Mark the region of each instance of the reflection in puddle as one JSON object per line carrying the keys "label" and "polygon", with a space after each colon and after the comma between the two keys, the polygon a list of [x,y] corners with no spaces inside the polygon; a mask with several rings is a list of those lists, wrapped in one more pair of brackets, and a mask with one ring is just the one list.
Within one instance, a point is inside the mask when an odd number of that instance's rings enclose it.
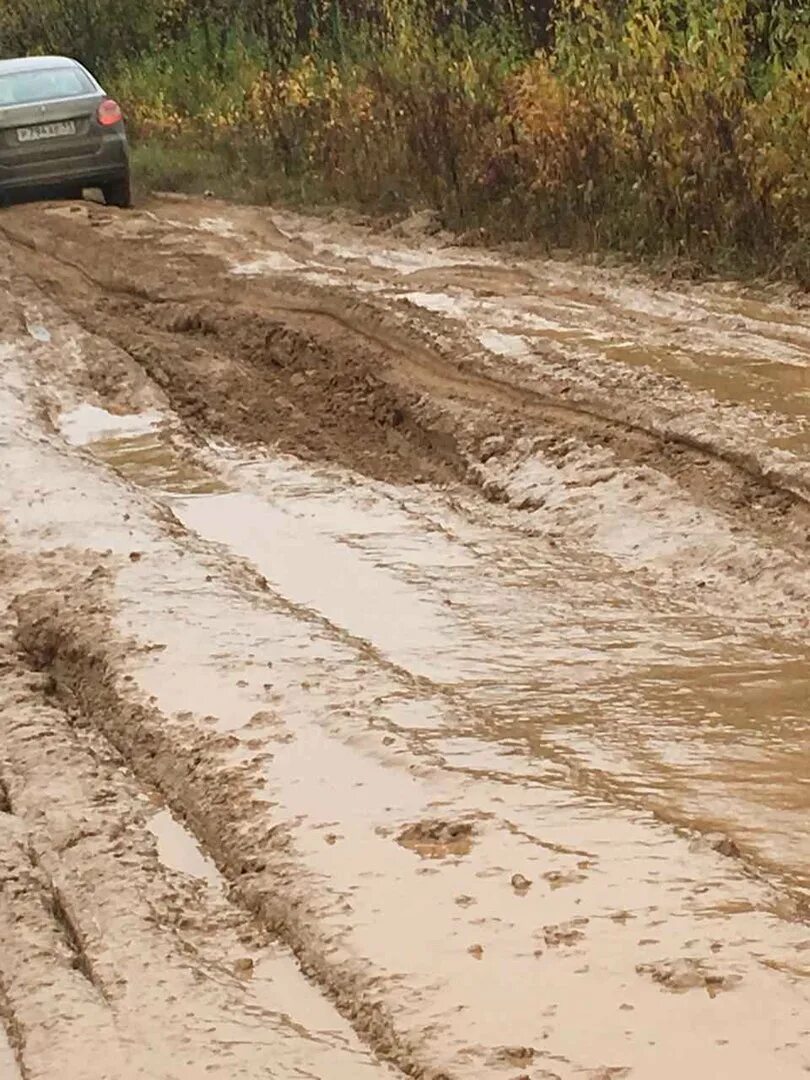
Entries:
{"label": "reflection in puddle", "polygon": [[144,487],[172,493],[210,493],[225,490],[225,485],[194,462],[159,432],[137,436],[101,439],[89,445],[93,455],[112,467],[122,476]]}
{"label": "reflection in puddle", "polygon": [[269,251],[257,258],[246,262],[234,262],[231,268],[231,273],[237,276],[244,276],[251,277],[274,271],[286,272],[303,269],[303,264],[287,255],[281,252]]}
{"label": "reflection in puddle", "polygon": [[210,885],[219,889],[224,888],[224,882],[216,866],[211,859],[204,855],[194,837],[171,814],[167,809],[163,809],[152,816],[146,823],[147,828],[155,838],[157,843],[158,857],[163,864],[173,870],[205,881]]}
{"label": "reflection in puddle", "polygon": [[[322,615],[341,636],[372,645],[380,656],[466,702],[466,727],[457,727],[435,698],[386,699],[378,704],[378,723],[439,755],[450,768],[518,783],[571,781],[597,796],[629,798],[675,820],[703,824],[734,834],[746,848],[801,876],[807,871],[809,850],[801,817],[808,805],[806,754],[795,753],[786,769],[785,748],[805,744],[800,701],[807,690],[804,660],[794,640],[769,637],[764,631],[758,597],[736,587],[737,619],[730,628],[695,588],[700,603],[670,583],[617,572],[616,557],[627,558],[614,536],[603,558],[574,542],[547,544],[537,512],[538,537],[523,536],[490,514],[487,524],[433,507],[430,493],[410,493],[408,506],[355,485],[344,487],[293,462],[275,462],[238,469],[239,482],[265,492],[265,498],[245,491],[172,501],[173,513],[191,529],[251,562],[283,597]],[[682,541],[665,532],[660,544],[645,534],[645,547],[661,564]],[[444,526],[440,533],[424,526],[437,513]],[[721,535],[715,528],[702,542],[705,549]],[[691,520],[692,540],[701,535]]]}
{"label": "reflection in puddle", "polygon": [[164,418],[159,412],[155,411],[133,414],[114,414],[105,409],[86,403],[61,415],[58,420],[59,430],[68,443],[75,446],[82,446],[106,438],[142,435],[154,431]]}
{"label": "reflection in puddle", "polygon": [[[674,495],[664,517],[640,507],[621,500],[621,479],[585,485],[585,500],[556,468],[548,473],[544,508],[533,514],[536,536],[511,528],[509,513],[451,510],[437,494],[346,483],[289,459],[229,465],[228,448],[216,451],[231,488],[183,462],[160,432],[93,443],[92,452],[143,485],[177,495],[166,500],[175,516],[196,534],[251,562],[280,597],[325,619],[317,646],[321,658],[300,707],[304,712],[338,658],[337,642],[385,661],[432,688],[426,697],[411,688],[381,697],[375,708],[377,726],[442,759],[447,767],[507,783],[569,783],[599,797],[629,799],[675,821],[718,829],[789,874],[807,875],[810,850],[802,817],[807,811],[806,661],[782,606],[767,615],[761,581],[740,589],[698,567],[698,576],[712,588],[685,590],[684,563],[675,560],[676,577],[662,573],[669,559],[688,559],[695,542],[720,567],[740,541],[689,517],[674,536]],[[315,626],[291,619],[257,633],[236,662],[231,656],[232,642],[222,640],[223,670],[205,661],[215,639],[200,638],[195,688],[223,731],[239,731],[284,686],[284,669],[307,653]],[[173,710],[189,708],[189,687],[179,678],[169,701]],[[657,575],[636,576],[634,550],[639,544]],[[227,701],[219,688],[223,674],[246,691]],[[586,511],[596,514],[600,529],[583,531]],[[737,607],[733,624],[724,616],[732,594]],[[624,523],[605,536],[612,513]],[[566,539],[547,539],[563,523]]]}
{"label": "reflection in puddle", "polygon": [[[286,511],[252,494],[230,493],[210,497],[179,500],[172,504],[173,512],[185,525],[203,537],[225,545],[237,555],[250,559],[273,586],[294,602],[312,609],[349,633],[370,642],[388,654],[400,659],[404,651],[410,656],[441,647],[460,632],[453,615],[426,593],[409,587],[400,576],[331,533],[322,518]],[[346,512],[346,532],[352,532],[362,521],[362,515],[354,519]]]}
{"label": "reflection in puddle", "polygon": [[480,343],[488,350],[499,355],[507,357],[518,357],[525,356],[531,350],[525,337],[493,330],[482,332],[479,336]]}
{"label": "reflection in puddle", "polygon": [[27,322],[26,325],[27,330],[31,337],[42,343],[49,343],[51,340],[51,333],[43,324],[37,323]]}
{"label": "reflection in puddle", "polygon": [[121,476],[141,486],[171,493],[210,493],[226,490],[225,484],[194,462],[188,449],[177,446],[166,426],[166,418],[157,411],[118,415],[93,405],[84,404],[62,415],[58,419],[59,430],[69,444],[87,448],[96,458],[115,469]]}
{"label": "reflection in puddle", "polygon": [[14,1053],[10,1045],[4,1029],[0,1024],[0,1076],[5,1080],[22,1080],[22,1074],[19,1069]]}

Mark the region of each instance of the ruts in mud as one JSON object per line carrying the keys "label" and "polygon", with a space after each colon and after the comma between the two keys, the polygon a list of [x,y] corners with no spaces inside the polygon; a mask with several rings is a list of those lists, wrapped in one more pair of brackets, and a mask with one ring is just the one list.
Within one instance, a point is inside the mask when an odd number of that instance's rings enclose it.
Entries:
{"label": "ruts in mud", "polygon": [[808,607],[810,327],[801,300],[770,289],[654,285],[630,274],[400,238],[344,222],[184,199],[159,199],[130,214],[88,203],[18,206],[0,216],[0,671],[0,1074],[38,1078],[189,1077],[413,1077],[449,1080],[804,1076],[810,1068]]}

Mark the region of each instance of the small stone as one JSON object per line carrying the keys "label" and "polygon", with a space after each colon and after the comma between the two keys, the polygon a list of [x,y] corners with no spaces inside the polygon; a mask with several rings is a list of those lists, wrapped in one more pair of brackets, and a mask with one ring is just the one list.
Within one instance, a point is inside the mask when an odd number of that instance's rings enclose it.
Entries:
{"label": "small stone", "polygon": [[733,858],[740,858],[742,854],[741,850],[734,840],[726,836],[718,840],[712,845],[713,850],[726,857]]}
{"label": "small stone", "polygon": [[469,947],[467,951],[474,958],[478,960],[482,959],[484,951],[483,947],[479,944],[474,944]]}
{"label": "small stone", "polygon": [[142,557],[142,553],[138,551],[133,551],[129,553],[129,558],[132,563],[140,561]]}
{"label": "small stone", "polygon": [[535,1057],[535,1051],[533,1047],[523,1046],[502,1047],[497,1054],[498,1060],[517,1067],[524,1066],[532,1063]]}
{"label": "small stone", "polygon": [[517,873],[511,877],[511,884],[517,893],[524,894],[531,888],[532,882],[521,874]]}

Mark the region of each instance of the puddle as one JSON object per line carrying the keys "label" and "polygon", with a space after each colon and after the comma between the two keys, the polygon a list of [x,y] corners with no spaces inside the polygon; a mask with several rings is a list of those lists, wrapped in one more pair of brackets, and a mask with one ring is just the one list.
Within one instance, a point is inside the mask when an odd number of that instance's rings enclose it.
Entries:
{"label": "puddle", "polygon": [[237,237],[239,234],[230,220],[224,217],[209,217],[200,219],[198,225],[199,229],[224,238],[230,238]]}
{"label": "puddle", "polygon": [[482,332],[478,339],[483,347],[496,354],[507,357],[519,357],[527,355],[530,351],[530,346],[525,337],[491,330]]}
{"label": "puddle", "polygon": [[3,1080],[23,1080],[22,1075],[2,1024],[0,1024],[0,1077]]}
{"label": "puddle", "polygon": [[[226,545],[234,554],[249,559],[274,587],[287,598],[318,613],[353,636],[370,642],[396,659],[438,648],[459,632],[452,614],[423,592],[411,588],[398,576],[329,530],[329,523],[309,509],[303,512],[283,509],[255,495],[234,492],[205,498],[178,500],[172,503],[173,512],[188,527],[206,539]],[[363,523],[363,516],[353,517],[348,506],[344,507],[344,533],[350,537]]]}
{"label": "puddle", "polygon": [[[575,275],[568,281],[547,270],[535,275],[531,292],[514,279],[507,284],[499,278],[498,269],[483,266],[475,279],[457,276],[455,284],[441,277],[441,269],[420,271],[424,291],[402,291],[400,277],[392,282],[391,294],[431,312],[462,320],[486,349],[497,355],[522,362],[527,375],[556,358],[562,372],[570,364],[602,386],[605,372],[622,366],[630,371],[628,386],[636,373],[653,372],[669,376],[724,403],[753,409],[763,435],[777,448],[807,453],[810,447],[810,327],[778,321],[779,316],[735,319],[706,303],[690,303],[689,297],[591,283],[590,291],[581,288]],[[542,350],[546,344],[554,346],[555,353],[533,356],[532,345]],[[491,289],[499,295],[497,303],[487,297]],[[434,281],[442,291],[428,288]]]}
{"label": "puddle", "polygon": [[226,485],[194,461],[189,450],[176,444],[166,424],[166,417],[157,411],[117,415],[96,406],[84,404],[58,417],[57,426],[69,445],[84,447],[96,458],[115,469],[121,476],[144,487],[170,493],[198,494],[226,491]]}
{"label": "puddle", "polygon": [[442,292],[419,292],[402,293],[404,299],[417,306],[435,313],[450,315],[456,318],[463,318],[467,309],[471,306],[471,293],[465,297],[452,295]]}
{"label": "puddle", "polygon": [[[788,611],[771,599],[767,577],[759,576],[743,587],[723,574],[742,542],[709,514],[701,516],[674,491],[647,490],[648,503],[631,500],[621,475],[576,460],[562,470],[536,459],[515,471],[514,485],[534,492],[542,506],[533,514],[539,537],[519,536],[490,510],[487,522],[451,512],[431,493],[376,493],[289,461],[244,464],[231,470],[229,486],[188,465],[160,431],[92,442],[92,453],[141,485],[181,496],[169,500],[172,511],[189,529],[252,563],[280,596],[324,618],[343,643],[372,648],[376,655],[436,687],[448,688],[473,711],[459,730],[445,708],[416,700],[380,702],[377,718],[460,771],[518,784],[577,775],[577,784],[598,796],[629,798],[670,820],[725,833],[802,886],[810,877],[810,850],[804,818],[808,809],[806,727],[801,705],[807,688],[801,642],[789,635]],[[221,731],[239,730],[266,701],[265,683],[278,692],[282,661],[308,651],[299,635],[280,629],[257,635],[253,646],[275,664],[271,677],[244,661],[233,673],[233,682],[244,680],[248,693],[222,698],[222,672],[203,664],[195,677],[201,700],[216,703]],[[187,707],[188,688],[180,678],[171,699],[177,711]],[[328,671],[336,661],[322,640],[317,646]],[[653,567],[656,576],[637,579],[629,571]],[[684,591],[690,573],[706,587]],[[217,458],[227,472],[228,448],[218,448]],[[569,538],[549,545],[545,530]],[[299,703],[304,711],[315,690],[309,689]],[[212,642],[199,640],[201,658]],[[90,412],[93,424],[110,422]]]}
{"label": "puddle", "polygon": [[[605,608],[597,607],[588,581],[579,581],[564,550],[553,564],[538,560],[537,540],[506,532],[497,508],[479,523],[444,507],[439,520],[456,545],[475,547],[476,559],[442,566],[442,586],[466,613],[444,637],[465,664],[459,627],[476,625],[492,662],[488,677],[455,687],[451,700],[423,681],[375,663],[364,646],[343,641],[290,611],[257,605],[206,576],[191,546],[127,566],[115,586],[122,605],[119,628],[168,646],[148,655],[149,672],[137,670],[138,684],[162,709],[255,714],[256,683],[269,685],[266,717],[234,735],[266,776],[267,823],[285,822],[295,854],[311,876],[310,904],[331,942],[380,976],[380,991],[406,1030],[421,1032],[447,1074],[501,1075],[470,1048],[526,1047],[553,1048],[558,1076],[588,1075],[599,1062],[628,1065],[641,1074],[676,1080],[685,1063],[699,1075],[721,1075],[730,1060],[739,1076],[790,1077],[802,1056],[795,1048],[780,1059],[774,1044],[798,1039],[800,989],[757,957],[785,963],[802,931],[755,910],[759,887],[739,872],[737,861],[699,850],[647,815],[566,785],[544,783],[531,748],[521,777],[499,768],[497,751],[507,745],[500,722],[519,713],[539,745],[567,704],[583,725],[620,731],[635,714],[666,735],[681,706],[671,686],[656,707],[645,695],[646,683],[620,649],[603,651],[603,619],[626,603],[637,619],[637,661],[661,646],[650,607],[632,607],[633,589],[614,571],[605,575]],[[305,526],[315,533],[341,517],[355,526],[337,542],[362,563],[369,555],[369,536],[339,483],[288,468],[273,471],[272,510],[290,516],[289,502],[297,503],[298,522],[285,540],[290,560]],[[426,593],[435,570],[415,529],[393,528],[406,510],[388,505],[374,539],[384,572],[370,593],[386,611],[390,574],[398,575],[410,596]],[[417,746],[385,745],[375,722],[394,720],[402,698],[432,704],[448,735],[467,736],[472,746],[495,746],[489,763],[456,740],[450,768],[433,767]],[[396,841],[410,825],[431,821],[476,823],[469,852],[414,852]],[[647,972],[674,969],[684,959],[703,964],[710,980],[674,996]],[[304,542],[297,554],[321,592],[320,548]],[[284,522],[252,516],[264,556]],[[204,498],[173,501],[206,505],[211,518],[235,518],[226,501]],[[584,663],[572,666],[564,639],[578,625]],[[404,716],[408,738],[432,716],[427,707]],[[675,637],[677,598],[667,597],[663,630]],[[624,709],[597,711],[611,685]],[[742,900],[749,906],[731,921],[721,906]],[[370,507],[376,496],[365,486],[349,496]],[[580,1024],[584,1008],[595,1018],[583,1043]],[[713,639],[700,624],[696,659]],[[731,988],[711,999],[707,987],[718,980]],[[419,530],[437,505],[420,505]],[[182,736],[168,715],[166,738]],[[693,737],[690,721],[672,742]],[[642,762],[635,774],[653,783]],[[734,1054],[716,1044],[731,1038]],[[740,654],[751,646],[741,631]],[[516,731],[510,749],[522,749]]]}
{"label": "puddle", "polygon": [[30,323],[26,322],[26,328],[30,336],[41,343],[49,343],[51,339],[50,331],[42,323]]}
{"label": "puddle", "polygon": [[[54,441],[32,439],[14,413],[0,411],[10,542],[26,551],[131,550],[135,535],[139,554],[108,582],[113,630],[134,646],[113,670],[165,714],[154,722],[166,747],[184,761],[191,733],[230,732],[212,744],[204,780],[194,768],[181,771],[182,795],[205,816],[211,811],[209,778],[240,764],[255,782],[248,814],[239,798],[214,810],[241,825],[222,845],[263,844],[279,825],[280,890],[293,890],[298,913],[317,922],[330,964],[353,963],[438,1071],[489,1078],[513,1071],[570,1078],[633,1075],[675,1080],[681,1075],[791,1078],[807,1070],[807,1022],[798,957],[807,929],[774,914],[774,890],[746,871],[739,848],[798,876],[807,866],[808,763],[806,623],[799,635],[794,602],[806,567],[778,564],[762,546],[754,552],[675,491],[632,483],[598,459],[509,465],[514,483],[537,496],[537,509],[520,517],[460,493],[391,487],[287,462],[248,463],[227,473],[229,492],[205,491],[215,480],[190,466],[165,426],[109,427],[110,418],[84,414],[76,442],[130,479],[158,492],[189,530],[252,562],[272,586],[260,599],[205,542],[155,527],[153,505]],[[149,822],[165,865],[221,888],[219,876],[186,830],[163,810]],[[521,361],[523,338],[508,328],[547,318],[524,296],[500,317],[492,304],[472,329],[491,350]],[[566,312],[586,301],[563,294],[574,278],[553,284]],[[664,297],[649,317],[671,318],[684,309]],[[718,844],[669,824],[725,833]],[[597,326],[588,346],[598,351],[604,326]],[[633,311],[643,303],[632,292],[622,300]],[[72,493],[54,510],[59,490]],[[633,340],[626,326],[614,341]]]}
{"label": "puddle", "polygon": [[[419,700],[380,702],[379,721],[434,750],[453,768],[518,784],[549,777],[558,783],[573,769],[593,794],[630,797],[677,820],[725,830],[787,872],[810,876],[810,850],[802,820],[810,795],[802,779],[810,763],[800,752],[788,763],[782,752],[804,740],[800,700],[806,689],[800,640],[770,636],[762,623],[762,597],[702,566],[696,572],[712,589],[683,592],[684,557],[728,558],[738,540],[713,521],[686,516],[676,530],[677,492],[661,493],[669,512],[621,502],[622,479],[603,478],[605,505],[593,500],[594,485],[580,464],[569,480],[550,467],[532,481],[546,483],[545,509],[535,514],[539,532],[545,515],[572,534],[567,543],[519,535],[491,518],[485,523],[441,510],[429,493],[411,494],[406,504],[313,473],[299,464],[280,462],[238,469],[239,493],[172,500],[172,511],[188,528],[251,562],[282,597],[322,616],[347,643],[368,644],[384,659],[453,693],[473,710],[467,729],[453,732],[446,710]],[[666,577],[638,580],[619,565],[633,568],[641,554],[659,571],[671,560],[678,588]],[[720,611],[733,599],[738,615],[732,626],[712,610],[713,595]],[[443,523],[442,533],[425,527],[435,513]],[[578,477],[587,495],[572,496]],[[580,499],[595,515],[588,525]],[[283,653],[282,637],[271,654]]]}
{"label": "puddle", "polygon": [[384,269],[390,269],[406,275],[412,273],[430,269],[439,270],[464,265],[465,260],[456,258],[440,252],[434,252],[427,250],[389,249],[368,254],[368,261],[370,265]]}
{"label": "puddle", "polygon": [[205,881],[211,886],[218,889],[225,889],[224,881],[213,861],[204,854],[192,834],[172,816],[169,810],[163,809],[151,817],[146,823],[146,827],[156,839],[159,859],[164,865],[173,870]]}
{"label": "puddle", "polygon": [[58,429],[69,444],[75,446],[84,446],[103,439],[119,436],[138,436],[153,432],[165,419],[161,413],[155,411],[133,414],[114,414],[100,407],[88,404],[82,404],[76,408],[60,415],[57,422]]}
{"label": "puddle", "polygon": [[113,468],[123,477],[146,488],[173,494],[201,494],[225,491],[226,487],[223,482],[190,459],[186,452],[173,445],[168,436],[158,431],[138,436],[98,439],[87,445],[93,455]]}
{"label": "puddle", "polygon": [[257,258],[247,262],[233,262],[230,271],[234,276],[258,276],[270,272],[285,272],[304,269],[304,264],[281,252],[270,251]]}

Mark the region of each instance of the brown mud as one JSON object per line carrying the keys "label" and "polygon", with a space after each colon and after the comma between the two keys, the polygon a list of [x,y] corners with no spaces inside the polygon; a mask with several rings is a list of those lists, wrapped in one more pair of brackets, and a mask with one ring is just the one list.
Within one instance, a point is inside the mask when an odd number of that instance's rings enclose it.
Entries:
{"label": "brown mud", "polygon": [[161,200],[128,215],[91,204],[18,207],[0,216],[0,602],[0,1019],[0,1066],[26,1077],[80,1078],[229,1076],[336,1077],[406,1074],[426,1078],[798,1077],[810,1071],[810,886],[808,668],[810,497],[807,414],[810,329],[796,298],[715,286],[665,289],[621,274],[380,236],[341,224],[190,200]]}

